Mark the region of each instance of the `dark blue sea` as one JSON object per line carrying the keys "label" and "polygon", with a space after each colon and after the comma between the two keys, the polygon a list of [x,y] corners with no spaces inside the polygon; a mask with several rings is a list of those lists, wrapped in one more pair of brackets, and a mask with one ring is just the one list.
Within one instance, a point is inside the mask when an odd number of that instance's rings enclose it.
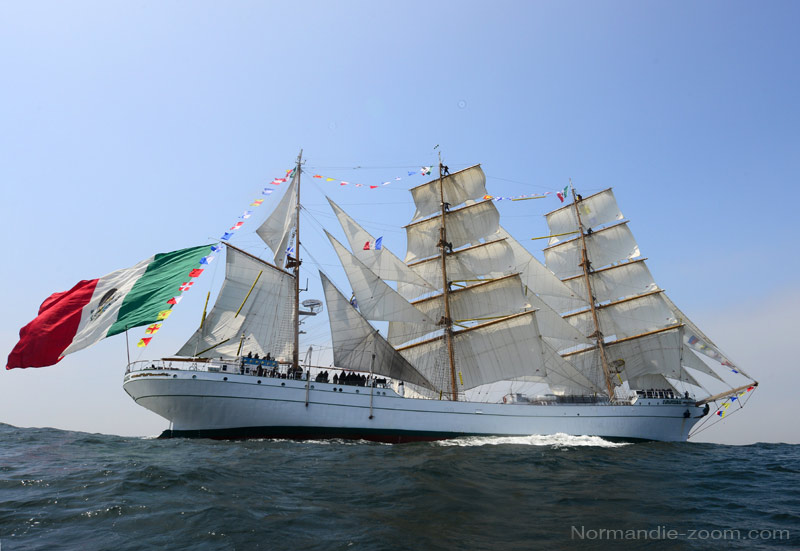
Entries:
{"label": "dark blue sea", "polygon": [[384,444],[338,441],[228,441],[132,438],[46,429],[24,429],[0,424],[0,550],[128,550],[153,549],[230,550],[360,550],[701,549],[800,549],[800,446],[780,444],[739,446],[651,443],[620,444],[589,437],[468,438],[444,443]]}

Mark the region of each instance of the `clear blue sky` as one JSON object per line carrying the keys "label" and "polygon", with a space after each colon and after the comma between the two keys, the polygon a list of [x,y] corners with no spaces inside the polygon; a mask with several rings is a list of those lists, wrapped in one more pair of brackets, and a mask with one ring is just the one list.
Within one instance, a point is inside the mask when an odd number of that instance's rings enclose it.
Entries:
{"label": "clear blue sky", "polygon": [[[368,185],[406,174],[404,168],[436,163],[433,147],[439,144],[451,169],[482,162],[491,194],[514,195],[561,189],[571,177],[583,194],[613,186],[656,280],[701,328],[763,384],[746,411],[705,435],[712,440],[736,443],[763,440],[800,442],[793,425],[795,394],[800,382],[793,344],[799,300],[796,210],[800,169],[800,37],[797,32],[800,8],[796,2],[516,2],[291,3],[241,2],[7,2],[0,5],[0,176],[3,192],[0,220],[7,239],[1,276],[4,308],[0,344],[4,359],[45,297],[160,252],[207,242],[220,236],[268,181],[290,167],[302,146],[310,171]],[[134,405],[120,387],[126,358],[124,338],[117,337],[66,358],[56,367],[0,373],[0,422],[124,434],[155,434],[166,426],[161,419]],[[319,223],[333,224],[322,193],[329,194],[399,254],[405,251],[404,234],[392,226],[407,223],[413,212],[407,188],[422,181],[418,176],[375,191],[319,184],[306,186],[304,204]],[[172,354],[198,323],[203,291],[184,301],[147,352],[156,355]],[[545,233],[542,214],[556,205],[554,199],[500,205],[504,222],[520,240]],[[314,297],[315,261],[337,277],[333,258],[313,221],[303,229],[313,259],[304,254]],[[271,199],[233,242],[258,249],[256,237],[247,235],[267,213]],[[210,274],[208,284],[219,284],[222,271]]]}

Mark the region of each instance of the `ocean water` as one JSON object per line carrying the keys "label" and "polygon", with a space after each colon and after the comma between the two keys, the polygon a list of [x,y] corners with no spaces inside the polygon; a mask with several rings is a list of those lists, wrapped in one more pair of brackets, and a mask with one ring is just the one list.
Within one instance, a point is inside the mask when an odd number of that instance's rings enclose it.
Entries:
{"label": "ocean water", "polygon": [[116,437],[48,429],[24,429],[0,424],[0,550],[118,550],[151,549],[231,550],[268,549],[370,550],[485,549],[497,550],[566,549],[800,549],[800,446],[779,444],[736,446],[688,443],[613,443],[594,437],[555,437],[467,438],[444,442],[394,445],[339,441],[220,441]]}

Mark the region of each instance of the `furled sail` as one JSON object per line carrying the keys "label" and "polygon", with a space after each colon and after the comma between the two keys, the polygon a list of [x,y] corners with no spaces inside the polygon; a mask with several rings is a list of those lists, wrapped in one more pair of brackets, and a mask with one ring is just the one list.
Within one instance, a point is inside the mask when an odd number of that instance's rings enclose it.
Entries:
{"label": "furled sail", "polygon": [[[485,175],[479,164],[445,176],[441,180],[443,188],[444,201],[454,207],[471,200],[476,200],[488,195],[485,186],[486,180]],[[417,220],[441,211],[440,179],[432,181],[410,189],[417,210],[412,220]]]}
{"label": "furled sail", "polygon": [[292,356],[294,311],[293,300],[294,276],[230,245],[227,247],[225,279],[214,306],[202,325],[180,349],[178,355],[192,357],[199,355],[206,357],[236,358],[242,342],[242,352],[250,352],[262,355],[269,353],[278,360],[288,361]]}
{"label": "furled sail", "polygon": [[362,227],[340,207],[329,198],[327,198],[343,230],[355,257],[381,278],[388,281],[403,282],[407,285],[423,289],[419,294],[435,289],[429,282],[407,266],[385,246],[376,249],[376,239]]}
{"label": "furled sail", "polygon": [[297,194],[296,189],[298,184],[299,170],[293,178],[290,185],[274,211],[256,231],[259,236],[270,248],[274,254],[274,264],[280,268],[284,267],[288,248],[296,220]]}
{"label": "furled sail", "polygon": [[329,233],[325,231],[327,236],[332,244],[348,277],[357,301],[359,310],[367,319],[387,321],[399,321],[412,322],[420,325],[426,333],[436,329],[434,322],[423,313],[412,305],[362,263]]}
{"label": "furled sail", "polygon": [[[614,263],[639,257],[640,253],[638,246],[626,222],[597,231],[585,237],[591,265],[595,270]],[[564,278],[582,273],[581,262],[581,252],[582,248],[580,238],[574,238],[544,249],[545,260],[546,266],[560,278]]]}
{"label": "furled sail", "polygon": [[[496,232],[499,226],[499,212],[492,201],[485,201],[452,210],[447,213],[447,238],[454,249],[470,244],[476,244],[490,235]],[[439,254],[438,239],[441,222],[440,217],[435,217],[413,223],[405,227],[407,232],[408,251],[404,261],[411,262]]]}
{"label": "furled sail", "polygon": [[[334,364],[345,368],[369,372],[389,377],[433,390],[438,390],[432,383],[391,346],[347,300],[324,274],[320,273],[327,305],[328,314],[333,342]],[[373,363],[373,353],[375,358]]]}
{"label": "furled sail", "polygon": [[[583,199],[578,205],[582,222],[586,229],[610,224],[624,219],[610,188]],[[546,219],[550,230],[550,234],[554,236],[550,240],[551,245],[571,237],[567,233],[578,231],[578,222],[575,210],[574,204],[568,204],[547,214]]]}

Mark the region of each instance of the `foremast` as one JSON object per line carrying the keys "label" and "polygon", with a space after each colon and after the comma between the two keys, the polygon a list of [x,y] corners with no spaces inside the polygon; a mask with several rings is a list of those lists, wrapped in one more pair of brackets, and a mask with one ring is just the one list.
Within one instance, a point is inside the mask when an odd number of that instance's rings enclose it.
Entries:
{"label": "foremast", "polygon": [[600,328],[600,326],[590,278],[591,265],[588,257],[585,236],[585,232],[582,221],[578,204],[579,199],[573,186],[572,190],[573,202],[578,223],[578,230],[581,242],[581,261],[580,265],[583,271],[587,294],[593,320],[595,331],[589,337],[595,339],[599,352],[607,392],[610,400],[614,400],[614,387],[605,349],[604,336]]}
{"label": "foremast", "polygon": [[446,213],[450,206],[445,202],[444,193],[444,166],[439,156],[439,184],[441,215],[440,239],[438,245],[440,250],[441,268],[443,288],[444,316],[442,320],[447,346],[451,388],[451,400],[458,401],[458,391],[456,379],[455,360],[453,346],[453,323],[450,312],[449,287],[449,283],[447,273],[446,261],[448,246],[446,227]]}

